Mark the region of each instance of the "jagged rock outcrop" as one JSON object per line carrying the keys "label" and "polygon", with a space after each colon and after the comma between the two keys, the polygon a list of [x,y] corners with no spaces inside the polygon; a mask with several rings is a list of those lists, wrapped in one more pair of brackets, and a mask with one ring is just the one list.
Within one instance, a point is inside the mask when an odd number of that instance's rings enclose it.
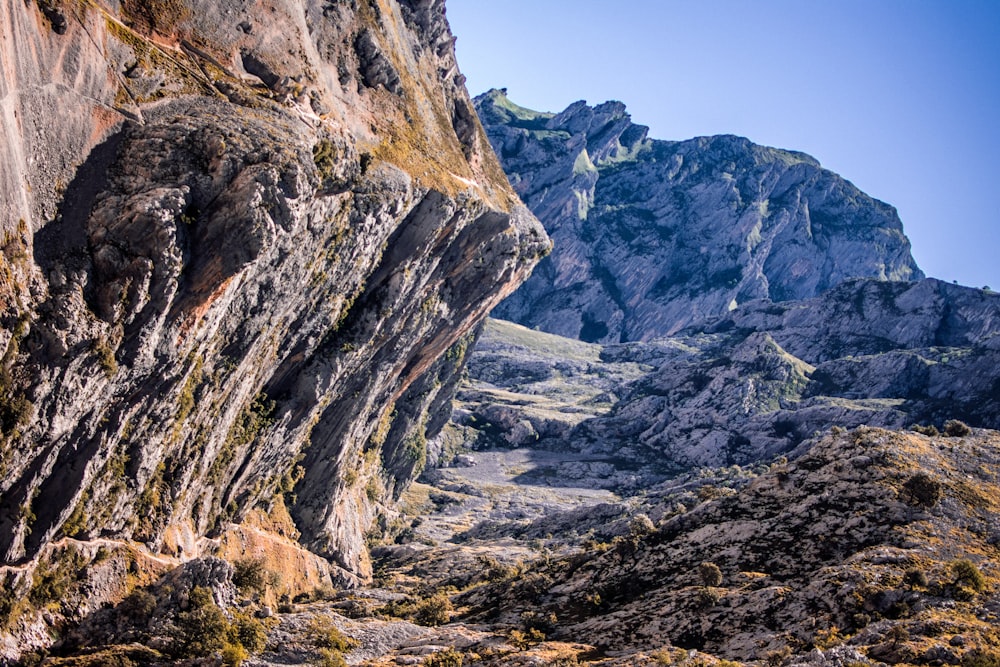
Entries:
{"label": "jagged rock outcrop", "polygon": [[519,195],[543,223],[554,241],[554,253],[542,262],[527,283],[496,309],[495,316],[553,333],[592,342],[615,343],[669,335],[703,318],[721,315],[740,303],[763,298],[779,301],[811,298],[849,278],[869,277],[892,281],[918,280],[923,277],[910,254],[909,242],[893,207],[873,199],[805,154],[760,146],[736,136],[702,137],[685,141],[649,140],[646,127],[633,124],[622,103],[608,102],[592,108],[579,101],[558,114],[536,112],[514,105],[503,91],[494,90],[476,98],[476,106],[492,144]]}
{"label": "jagged rock outcrop", "polygon": [[[469,589],[456,597],[466,622],[511,627],[543,622],[549,639],[589,642],[620,656],[643,652],[682,657],[688,651],[703,651],[716,657],[754,664],[972,664],[975,656],[996,658],[998,598],[998,514],[997,491],[1000,442],[995,431],[977,431],[955,439],[861,428],[831,433],[808,443],[789,461],[778,463],[737,488],[704,487],[695,506],[663,506],[656,525],[647,520],[625,537],[592,545],[564,558],[539,559],[530,572]],[[660,664],[650,658],[625,664]]]}
{"label": "jagged rock outcrop", "polygon": [[[816,432],[835,425],[849,429],[863,424],[905,429],[914,423],[941,426],[953,418],[981,427],[1000,429],[1000,294],[927,279],[916,283],[850,280],[814,299],[783,302],[755,301],[670,337],[644,343],[592,346],[505,324],[491,324],[470,362],[471,384],[461,390],[456,422],[473,429],[486,447],[520,445],[585,453],[595,458],[589,474],[601,485],[639,490],[660,476],[706,466],[746,465],[789,451]],[[555,476],[573,484],[580,476],[567,469]],[[597,473],[601,459],[619,464],[602,475]],[[528,431],[535,435],[530,442],[518,440],[516,435]]]}
{"label": "jagged rock outcrop", "polygon": [[[512,193],[477,122],[457,66],[442,3],[432,0],[329,2],[293,0],[257,5],[219,0],[137,3],[4,2],[0,4],[2,78],[0,82],[0,228],[4,240],[0,272],[0,444],[0,559],[7,564],[28,562],[59,536],[125,539],[186,559],[218,548],[207,536],[223,536],[250,513],[287,505],[294,524],[285,533],[341,567],[344,582],[369,574],[363,533],[422,466],[425,438],[435,435],[466,346],[444,354],[522,279],[549,247],[545,232]],[[10,569],[9,588],[28,586],[31,580]]]}

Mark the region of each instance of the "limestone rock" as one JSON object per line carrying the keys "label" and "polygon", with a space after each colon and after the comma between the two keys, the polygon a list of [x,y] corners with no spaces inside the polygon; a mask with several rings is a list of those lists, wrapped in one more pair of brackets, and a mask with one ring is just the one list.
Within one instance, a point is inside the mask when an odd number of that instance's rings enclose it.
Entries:
{"label": "limestone rock", "polygon": [[439,431],[468,347],[460,341],[550,248],[544,230],[515,197],[481,134],[458,68],[442,2],[335,3],[293,0],[257,5],[233,1],[183,0],[153,12],[144,3],[86,2],[65,13],[65,25],[45,17],[51,3],[4,2],[0,8],[3,72],[0,82],[0,224],[3,252],[0,262],[0,561],[32,567],[47,545],[63,536],[127,540],[188,559],[222,548],[214,540],[253,512],[284,516],[282,532],[330,560],[356,582],[371,574],[363,535],[425,463],[425,442]]}
{"label": "limestone rock", "polygon": [[[776,303],[764,300],[747,303],[728,314],[688,328],[674,336],[643,343],[598,346],[535,332],[508,323],[490,321],[470,362],[470,384],[459,393],[461,401],[454,421],[473,430],[475,447],[504,447],[518,440],[519,424],[528,421],[538,434],[537,449],[580,452],[594,459],[619,462],[603,475],[591,465],[587,477],[600,486],[638,490],[658,478],[705,466],[749,465],[792,450],[818,431],[867,425],[900,428],[922,423],[942,428],[945,421],[958,418],[979,427],[1000,428],[998,396],[1000,295],[930,279],[915,283],[851,280],[814,299]],[[579,480],[578,464],[565,464],[554,479]]]}
{"label": "limestone rock", "polygon": [[578,101],[557,115],[519,108],[497,89],[476,98],[476,106],[491,142],[517,192],[543,223],[554,241],[554,253],[543,261],[525,285],[496,309],[495,316],[553,333],[592,342],[614,343],[666,336],[706,317],[723,315],[736,305],[760,298],[782,301],[811,298],[847,279],[868,277],[891,281],[917,280],[923,277],[910,254],[909,244],[894,208],[868,196],[805,154],[760,146],[736,136],[702,137],[686,141],[649,140],[646,127],[633,124],[622,103],[610,102],[593,107]]}

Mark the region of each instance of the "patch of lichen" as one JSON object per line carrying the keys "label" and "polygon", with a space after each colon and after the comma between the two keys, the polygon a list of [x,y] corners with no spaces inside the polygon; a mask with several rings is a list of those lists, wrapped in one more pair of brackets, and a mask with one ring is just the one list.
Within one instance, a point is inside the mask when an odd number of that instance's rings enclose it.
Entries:
{"label": "patch of lichen", "polygon": [[169,53],[143,34],[123,24],[110,15],[105,15],[105,25],[109,35],[131,49],[135,56],[135,62],[133,66],[143,72],[161,72],[167,81],[154,91],[146,95],[137,94],[121,79],[114,103],[119,106],[128,106],[132,103],[139,104],[155,101],[171,95],[177,96],[188,94],[218,94],[211,82],[199,70],[195,64],[184,62],[187,57],[179,53]]}

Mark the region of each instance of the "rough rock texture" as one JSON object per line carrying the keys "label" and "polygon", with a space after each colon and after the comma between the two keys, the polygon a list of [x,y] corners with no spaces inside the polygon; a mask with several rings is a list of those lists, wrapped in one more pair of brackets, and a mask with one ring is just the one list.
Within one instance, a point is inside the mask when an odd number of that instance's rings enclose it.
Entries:
{"label": "rough rock texture", "polygon": [[941,427],[948,419],[961,419],[979,427],[1000,428],[1000,295],[928,279],[915,283],[851,280],[814,299],[778,303],[755,301],[673,336],[645,343],[594,346],[528,330],[507,323],[491,322],[470,361],[470,385],[462,389],[455,422],[471,429],[479,447],[526,446],[588,455],[589,465],[562,463],[550,483],[578,484],[582,476],[601,486],[637,491],[660,477],[704,466],[747,465],[789,451],[816,432],[834,425],[847,428],[868,424],[901,429],[916,423]]}
{"label": "rough rock texture", "polygon": [[736,136],[704,137],[678,142],[647,139],[647,127],[633,124],[622,103],[608,102],[592,108],[579,101],[557,115],[520,108],[496,89],[476,98],[476,106],[491,142],[519,195],[543,223],[554,241],[554,250],[522,288],[498,307],[494,316],[568,337],[601,343],[643,340],[670,334],[705,317],[721,315],[738,304],[763,297],[776,301],[811,298],[849,278],[870,277],[893,281],[922,279],[894,208],[868,196],[805,154],[760,146]]}
{"label": "rough rock texture", "polygon": [[7,563],[27,562],[58,536],[127,538],[185,559],[219,547],[204,537],[224,535],[256,508],[264,513],[286,504],[295,524],[285,533],[343,568],[342,582],[370,574],[363,533],[422,466],[426,437],[434,435],[466,346],[444,353],[522,279],[549,246],[545,233],[510,190],[478,124],[458,70],[442,3],[431,0],[340,2],[285,0],[265,4],[200,0],[154,3],[25,3],[5,0],[0,6],[2,76],[0,80],[0,223],[3,234],[0,311],[0,558]]}
{"label": "rough rock texture", "polygon": [[[806,445],[792,461],[778,464],[737,490],[717,489],[694,508],[681,508],[623,538],[592,546],[570,557],[536,562],[529,572],[457,595],[456,604],[472,607],[464,621],[519,626],[526,618],[555,618],[546,631],[549,638],[592,643],[617,654],[677,648],[704,651],[717,657],[762,664],[929,664],[944,656],[942,664],[970,664],[976,650],[995,656],[999,607],[997,582],[1000,575],[997,524],[1000,451],[996,432],[979,431],[960,438],[937,438],[862,428],[828,435]],[[717,566],[717,577],[700,573],[705,561]],[[922,494],[912,489],[934,487],[937,494]],[[926,487],[915,486],[913,479],[927,479]],[[972,568],[955,565],[965,558]]]}

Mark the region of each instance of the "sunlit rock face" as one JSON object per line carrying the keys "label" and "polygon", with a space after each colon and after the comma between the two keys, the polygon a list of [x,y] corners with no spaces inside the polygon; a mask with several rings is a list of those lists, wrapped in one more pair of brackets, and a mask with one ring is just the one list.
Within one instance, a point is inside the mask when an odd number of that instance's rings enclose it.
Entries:
{"label": "sunlit rock face", "polygon": [[533,112],[513,104],[503,91],[492,90],[474,101],[489,137],[516,191],[543,223],[554,241],[554,250],[522,287],[495,311],[496,316],[556,334],[601,343],[644,340],[673,333],[704,318],[721,315],[747,301],[764,298],[776,301],[810,298],[852,277],[906,282],[922,278],[894,207],[873,199],[808,155],[756,145],[744,138],[726,135],[671,142],[649,139],[646,127],[633,124],[622,103],[609,102],[593,107],[577,101],[559,114]]}
{"label": "sunlit rock face", "polygon": [[22,563],[62,536],[130,540],[162,553],[189,558],[219,545],[204,539],[224,536],[250,514],[287,506],[288,535],[329,560],[345,584],[370,574],[363,535],[423,466],[426,442],[442,424],[465,347],[445,353],[523,278],[550,246],[542,228],[511,191],[483,134],[459,73],[442,3],[414,0],[338,3],[296,0],[257,4],[226,0],[183,0],[159,3],[0,3],[0,58],[0,230],[4,247],[0,262],[0,469],[0,561]]}

